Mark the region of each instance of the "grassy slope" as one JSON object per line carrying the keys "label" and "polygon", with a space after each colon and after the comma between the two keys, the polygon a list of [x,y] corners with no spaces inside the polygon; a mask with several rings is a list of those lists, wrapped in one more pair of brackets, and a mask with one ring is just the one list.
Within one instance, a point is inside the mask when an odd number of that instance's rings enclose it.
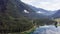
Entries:
{"label": "grassy slope", "polygon": [[58,26],[60,26],[60,18],[56,18],[58,19],[55,19],[55,21],[59,22]]}

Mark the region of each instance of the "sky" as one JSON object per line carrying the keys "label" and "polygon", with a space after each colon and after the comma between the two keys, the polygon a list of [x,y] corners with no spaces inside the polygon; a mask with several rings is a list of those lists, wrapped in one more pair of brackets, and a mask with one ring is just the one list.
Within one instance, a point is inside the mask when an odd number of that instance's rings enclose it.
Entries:
{"label": "sky", "polygon": [[60,0],[20,0],[23,2],[27,4],[29,4],[38,8],[42,8],[43,9],[52,11],[59,10],[60,8]]}

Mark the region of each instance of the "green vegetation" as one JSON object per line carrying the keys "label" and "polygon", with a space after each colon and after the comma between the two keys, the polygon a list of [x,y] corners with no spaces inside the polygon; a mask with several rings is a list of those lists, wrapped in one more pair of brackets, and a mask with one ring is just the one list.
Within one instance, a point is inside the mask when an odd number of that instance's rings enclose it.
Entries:
{"label": "green vegetation", "polygon": [[53,19],[57,22],[58,22],[57,26],[60,26],[60,18],[55,18],[57,19]]}
{"label": "green vegetation", "polygon": [[[28,34],[31,33],[34,29],[33,27],[35,26],[40,26],[45,24],[48,24],[49,25],[49,24],[52,24],[54,21],[48,19],[35,19],[35,20],[33,20],[33,23],[32,20],[25,17],[22,17],[22,16],[20,18],[14,18],[14,17],[7,15],[4,16],[2,15],[0,16],[0,23],[2,24],[0,25],[1,28],[0,28],[0,30],[4,31],[4,32],[10,32],[13,33],[13,32],[20,32],[20,33],[23,32],[23,34],[27,33],[26,34]],[[31,31],[28,31],[28,30],[30,30],[31,28],[33,28]],[[27,30],[28,32],[26,32]],[[24,31],[25,31],[25,32]]]}
{"label": "green vegetation", "polygon": [[19,33],[21,34],[30,34],[35,30],[36,26],[35,26],[29,30]]}
{"label": "green vegetation", "polygon": [[21,12],[23,11],[19,5],[20,8],[19,8],[14,4],[16,3],[12,3],[9,1],[8,0],[7,7],[4,8],[7,8],[4,12],[0,11],[0,32],[4,33],[2,32],[12,34],[18,34],[16,33],[21,34],[29,34],[35,30],[35,26],[41,26],[39,25],[49,24],[47,25],[52,24],[52,22],[56,22],[55,21],[47,19],[30,19],[26,17],[23,16],[25,15]]}
{"label": "green vegetation", "polygon": [[35,25],[41,25],[39,26],[48,25],[53,25],[56,21],[46,18],[44,19],[35,19],[34,21]]}
{"label": "green vegetation", "polygon": [[24,15],[19,12],[22,12],[22,8],[21,11],[15,4],[10,1],[8,1],[7,6],[3,8],[7,8],[6,9],[4,12],[0,11],[0,32],[4,33],[2,32],[7,33],[21,32],[26,31],[30,29],[34,26],[31,19],[27,19],[29,18],[22,16]]}
{"label": "green vegetation", "polygon": [[[1,26],[0,30],[9,30],[10,32],[14,31],[18,31],[22,32],[23,31],[28,30],[33,27],[33,25],[31,21],[31,20],[24,18],[19,19],[11,17],[12,16],[6,16],[6,14],[3,18],[3,16],[0,16],[0,21],[1,25],[0,26]],[[27,27],[28,27],[28,28],[27,29]]]}

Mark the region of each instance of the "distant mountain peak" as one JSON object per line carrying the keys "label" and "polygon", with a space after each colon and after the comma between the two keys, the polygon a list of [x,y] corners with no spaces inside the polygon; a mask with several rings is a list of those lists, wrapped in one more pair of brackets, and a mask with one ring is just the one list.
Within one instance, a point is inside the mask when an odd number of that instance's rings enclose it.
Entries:
{"label": "distant mountain peak", "polygon": [[52,15],[52,17],[56,18],[60,18],[60,10],[57,10],[55,14]]}

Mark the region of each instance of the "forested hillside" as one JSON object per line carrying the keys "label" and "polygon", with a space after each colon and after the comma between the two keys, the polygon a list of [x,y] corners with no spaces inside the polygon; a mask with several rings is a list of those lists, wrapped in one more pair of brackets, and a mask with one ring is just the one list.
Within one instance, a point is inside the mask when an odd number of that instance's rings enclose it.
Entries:
{"label": "forested hillside", "polygon": [[[40,26],[39,25],[44,25],[44,24],[48,24],[49,23],[49,24],[52,24],[52,22],[54,22],[54,21],[47,18],[46,19],[40,19],[41,18],[37,19],[36,17],[35,19],[31,19],[25,16],[25,14],[23,12],[25,8],[25,10],[28,10],[29,9],[30,12],[32,12],[33,10],[28,7],[28,5],[24,5],[27,6],[28,8],[26,8],[23,6],[24,3],[21,2],[20,0],[0,0],[0,4],[1,6],[0,6],[0,32],[22,32],[22,31],[25,31],[31,29],[33,26],[35,26],[35,23],[36,23],[36,25]],[[26,14],[27,15],[27,14]],[[31,17],[32,17],[32,16]],[[33,18],[34,18],[34,17]]]}
{"label": "forested hillside", "polygon": [[[0,5],[1,9],[0,9],[0,32],[4,31],[3,32],[21,32],[26,30],[28,30],[33,27],[33,24],[32,24],[31,20],[25,17],[20,12],[22,12],[23,9],[22,9],[22,7],[20,6],[21,9],[18,8],[18,6],[16,6],[17,5],[11,2],[12,0],[9,1],[9,0],[8,1],[6,0],[6,1],[2,0],[1,2],[3,2],[6,3],[5,5],[7,6],[4,6],[4,4],[2,4],[3,6],[2,7]],[[17,3],[19,3],[17,2]],[[6,2],[7,2],[7,3]],[[3,10],[4,9],[4,10]],[[27,28],[28,27],[28,28]]]}

